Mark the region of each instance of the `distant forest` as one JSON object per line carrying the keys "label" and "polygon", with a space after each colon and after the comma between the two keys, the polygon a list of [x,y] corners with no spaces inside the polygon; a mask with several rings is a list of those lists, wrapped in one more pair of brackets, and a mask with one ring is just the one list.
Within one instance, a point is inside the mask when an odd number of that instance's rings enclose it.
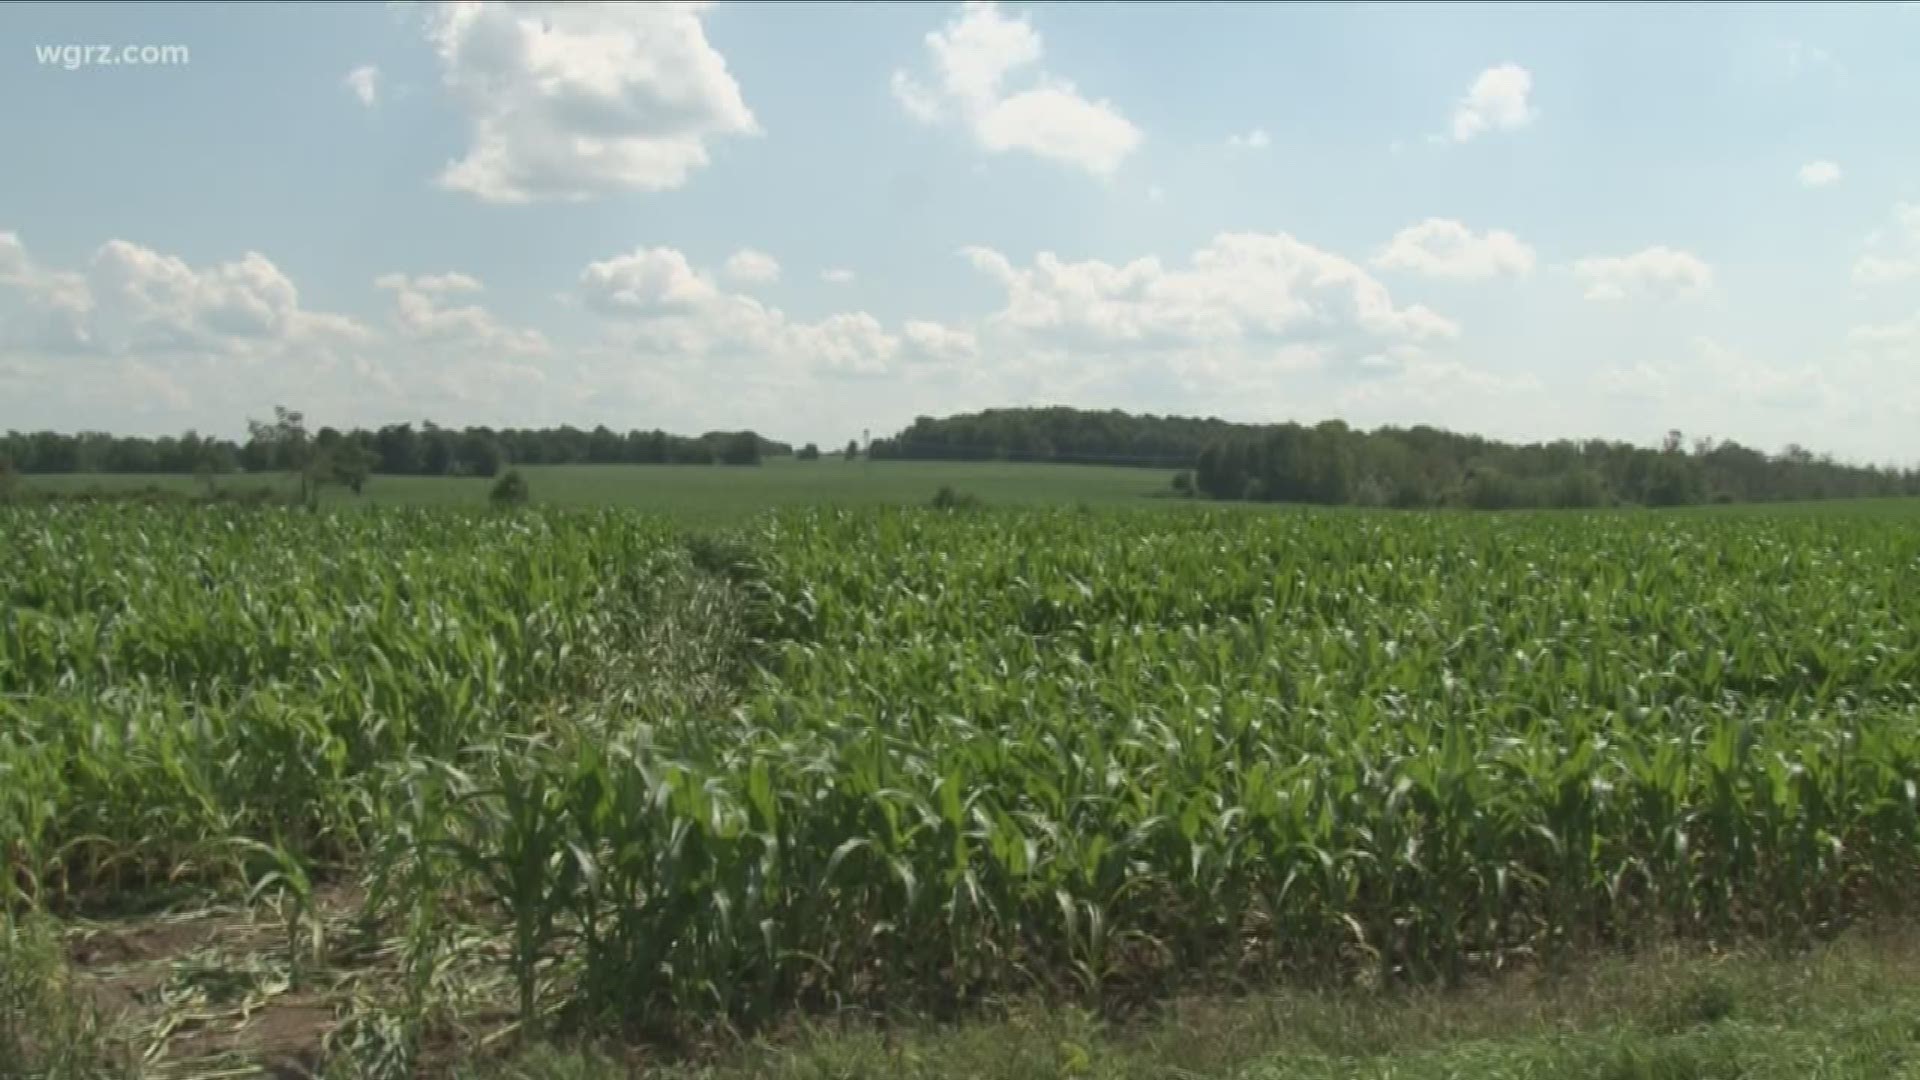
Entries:
{"label": "distant forest", "polygon": [[1624,504],[1664,506],[1704,503],[1920,495],[1920,471],[1844,464],[1794,445],[1772,454],[1727,441],[1685,440],[1680,432],[1669,432],[1658,449],[1599,439],[1515,445],[1423,426],[1362,431],[1335,420],[1309,427],[1293,423],[1262,425],[1055,407],[993,410],[938,419],[923,417],[892,438],[876,440],[869,450],[874,459],[1006,460],[1080,462],[1181,468],[1174,485],[1189,494],[1216,499],[1406,507],[1593,507]]}
{"label": "distant forest", "polygon": [[936,419],[922,416],[896,436],[873,441],[868,451],[873,460],[998,460],[1130,465],[1146,467],[1191,468],[1207,447],[1262,429],[1215,419],[1199,419],[1050,407],[997,409]]}
{"label": "distant forest", "polygon": [[[1403,507],[1599,507],[1920,495],[1920,470],[1853,465],[1792,445],[1775,453],[1670,431],[1658,448],[1601,440],[1511,444],[1424,426],[1356,430],[1339,421],[1253,425],[1220,420],[1050,407],[1001,409],[938,418],[922,417],[896,435],[872,441],[867,454],[875,460],[1041,461],[1168,468],[1180,493],[1213,499]],[[540,429],[443,428],[428,422],[343,431],[324,426],[311,434],[312,449],[358,491],[355,474],[493,476],[509,464],[757,464],[763,457],[795,454],[793,446],[748,431],[679,436],[660,431],[560,428]],[[288,471],[309,437],[287,438],[260,424],[245,442],[198,436],[131,438],[98,433],[10,432],[0,437],[0,464],[20,473],[216,473]],[[796,456],[816,460],[821,452],[809,443]]]}
{"label": "distant forest", "polygon": [[[650,464],[757,464],[762,457],[793,454],[793,447],[750,432],[710,432],[693,438],[657,431],[617,433],[603,426],[586,431],[570,427],[542,429],[441,428],[430,423],[389,425],[376,430],[320,428],[312,434],[315,447],[330,454],[343,447],[357,448],[374,474],[494,476],[507,464],[645,463]],[[290,468],[288,442],[258,433],[244,442],[204,437],[190,431],[181,437],[120,437],[98,433],[9,432],[0,437],[0,460],[23,474],[101,473],[167,474],[283,471]]]}

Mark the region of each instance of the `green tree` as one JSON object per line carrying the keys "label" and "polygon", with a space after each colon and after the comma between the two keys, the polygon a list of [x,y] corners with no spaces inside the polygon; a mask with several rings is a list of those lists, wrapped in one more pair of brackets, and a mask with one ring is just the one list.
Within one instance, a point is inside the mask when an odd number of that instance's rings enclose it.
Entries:
{"label": "green tree", "polygon": [[313,442],[305,428],[303,413],[275,405],[273,421],[248,420],[249,448],[260,447],[268,468],[290,472],[297,478],[301,503],[310,506],[315,505],[313,461]]}
{"label": "green tree", "polygon": [[720,458],[723,464],[732,465],[758,465],[761,461],[761,450],[757,436],[751,432],[742,432],[726,439],[721,450]]}
{"label": "green tree", "polygon": [[849,461],[856,460],[859,456],[859,450],[857,440],[850,439],[845,449],[844,454],[845,459]]}
{"label": "green tree", "polygon": [[337,483],[350,489],[356,496],[360,495],[378,460],[376,453],[350,441],[340,441],[324,453],[322,460],[318,463],[321,469],[319,483]]}
{"label": "green tree", "polygon": [[821,455],[816,443],[808,442],[796,454],[797,460],[806,461],[818,461]]}
{"label": "green tree", "polygon": [[420,472],[422,468],[422,457],[419,437],[410,424],[399,424],[384,427],[374,434],[372,442],[380,459],[379,468],[381,472],[394,475],[408,475]]}

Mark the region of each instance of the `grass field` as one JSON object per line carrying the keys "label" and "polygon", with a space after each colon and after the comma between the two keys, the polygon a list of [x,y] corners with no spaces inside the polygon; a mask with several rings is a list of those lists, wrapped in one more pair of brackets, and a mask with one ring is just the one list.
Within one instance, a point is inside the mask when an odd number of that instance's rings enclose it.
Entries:
{"label": "grass field", "polygon": [[[1171,497],[1172,470],[1033,463],[894,461],[848,463],[834,457],[811,463],[775,457],[756,468],[625,465],[526,466],[522,471],[529,479],[533,504],[567,508],[613,507],[667,515],[686,525],[701,527],[737,525],[759,512],[784,508],[846,508],[925,505],[942,485],[975,495],[990,506],[1180,507],[1225,512],[1256,512],[1277,510],[1279,504],[1207,502]],[[337,508],[400,506],[475,508],[485,506],[492,480],[376,475],[360,497],[334,486],[323,490],[323,504]],[[1671,513],[1733,516],[1832,515],[1920,518],[1920,499],[1880,499],[1698,506]],[[57,492],[159,490],[194,494],[203,490],[199,480],[181,475],[85,474],[28,476],[30,486]],[[240,476],[217,477],[221,490],[285,489],[290,482],[281,477]],[[1319,512],[1350,512],[1336,507]]]}
{"label": "grass field", "polygon": [[[1909,932],[1874,930],[1792,954],[1757,952],[1666,952],[1629,958],[1600,956],[1558,977],[1524,972],[1452,992],[1269,992],[1230,998],[1192,998],[1170,1003],[1144,1022],[1112,1023],[1084,1011],[1017,1006],[995,1022],[876,1031],[821,1025],[727,1053],[717,1064],[657,1070],[663,1080],[818,1080],[831,1077],[882,1080],[1058,1080],[1077,1077],[1117,1080],[1803,1080],[1912,1080],[1920,1071],[1920,954]],[[467,1074],[486,1080],[608,1080],[632,1074],[633,1062],[591,1052],[543,1050]]]}
{"label": "grass field", "polygon": [[[703,489],[649,512],[369,505],[354,512],[120,503],[0,508],[0,908],[0,1078],[79,1070],[119,1053],[153,1078],[328,1067],[334,1076],[618,1074],[633,1053],[685,1076],[1685,1077],[1913,1074],[1914,947],[1856,929],[1910,916],[1920,857],[1920,505],[1904,503],[1613,513],[1246,512],[1114,493],[1115,506],[776,508]],[[914,504],[941,481],[988,496],[987,470],[907,465],[895,490]],[[655,472],[564,472],[578,490]],[[1064,479],[1007,475],[1011,504]]]}
{"label": "grass field", "polygon": [[[942,485],[950,485],[996,505],[1123,505],[1168,496],[1173,472],[1163,470],[1027,463],[879,462],[826,459],[811,463],[776,457],[757,467],[609,465],[529,466],[523,469],[536,504],[570,507],[615,507],[671,514],[682,521],[720,523],[736,521],[757,512],[780,507],[849,507],[925,504]],[[338,487],[325,490],[329,505],[485,506],[491,480],[390,476],[375,476],[358,499]],[[167,490],[198,491],[192,477],[96,474],[29,477],[32,485],[50,490],[139,490],[151,485]],[[241,476],[217,478],[219,486],[235,490],[287,482],[278,477],[268,481]]]}

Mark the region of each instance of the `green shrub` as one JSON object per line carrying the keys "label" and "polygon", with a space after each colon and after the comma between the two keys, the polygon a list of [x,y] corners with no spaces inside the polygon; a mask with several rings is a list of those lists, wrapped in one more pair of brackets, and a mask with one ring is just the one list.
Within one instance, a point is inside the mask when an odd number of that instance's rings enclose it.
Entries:
{"label": "green shrub", "polygon": [[959,491],[948,485],[942,485],[933,497],[930,504],[933,508],[944,510],[973,509],[982,505],[980,499],[973,494]]}
{"label": "green shrub", "polygon": [[510,469],[497,480],[492,487],[489,496],[490,502],[496,507],[515,507],[524,505],[529,501],[530,495],[529,485],[517,469]]}

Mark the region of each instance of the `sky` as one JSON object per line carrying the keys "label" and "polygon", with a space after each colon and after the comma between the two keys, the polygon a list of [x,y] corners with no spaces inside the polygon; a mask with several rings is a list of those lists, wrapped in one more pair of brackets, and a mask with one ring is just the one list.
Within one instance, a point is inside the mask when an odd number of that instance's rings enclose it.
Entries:
{"label": "sky", "polygon": [[1508,439],[1611,438],[1652,445],[1669,430],[1778,450],[1793,442],[1855,462],[1920,462],[1920,5],[731,4],[29,5],[0,10],[0,429],[236,435],[281,404],[339,428],[426,419],[445,425],[739,429],[831,447],[931,416],[998,406],[1057,404],[1262,421],[1428,424]]}

